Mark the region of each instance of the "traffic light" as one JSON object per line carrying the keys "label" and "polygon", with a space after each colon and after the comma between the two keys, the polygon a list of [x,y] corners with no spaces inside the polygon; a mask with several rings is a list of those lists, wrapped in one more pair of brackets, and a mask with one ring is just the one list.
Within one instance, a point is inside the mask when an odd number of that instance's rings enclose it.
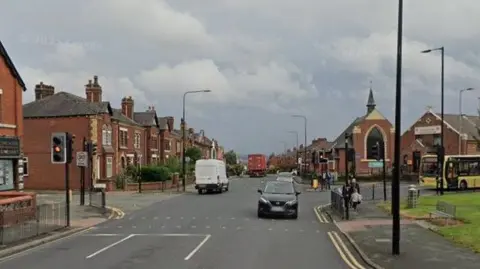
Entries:
{"label": "traffic light", "polygon": [[378,162],[381,158],[380,157],[380,146],[378,142],[376,144],[372,146],[371,151],[373,158],[377,160]]}
{"label": "traffic light", "polygon": [[312,151],[311,162],[311,163],[315,163],[316,157],[316,152],[314,151]]}
{"label": "traffic light", "polygon": [[73,146],[75,137],[75,135],[67,133],[66,136],[67,140],[66,145],[66,149],[67,163],[71,163],[74,158],[73,154],[74,154]]}
{"label": "traffic light", "polygon": [[51,162],[54,164],[65,164],[67,161],[67,133],[63,132],[59,132],[57,133],[52,133],[51,140]]}

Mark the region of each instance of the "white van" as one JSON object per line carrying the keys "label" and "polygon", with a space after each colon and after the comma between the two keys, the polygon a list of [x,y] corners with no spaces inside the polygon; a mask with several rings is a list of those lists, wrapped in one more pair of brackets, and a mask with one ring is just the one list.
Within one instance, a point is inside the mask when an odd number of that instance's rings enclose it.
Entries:
{"label": "white van", "polygon": [[200,160],[197,160],[195,166],[195,187],[198,191],[199,195],[207,191],[213,191],[221,193],[229,190],[229,181],[226,172],[226,166],[224,161],[213,159],[204,159]]}

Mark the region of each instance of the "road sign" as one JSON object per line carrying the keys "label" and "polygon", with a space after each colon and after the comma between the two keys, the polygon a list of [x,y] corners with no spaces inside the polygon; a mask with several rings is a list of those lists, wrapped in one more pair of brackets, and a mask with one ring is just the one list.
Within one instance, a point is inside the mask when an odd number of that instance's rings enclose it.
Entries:
{"label": "road sign", "polygon": [[368,163],[368,167],[371,168],[382,168],[383,166],[383,161],[372,161]]}
{"label": "road sign", "polygon": [[86,151],[81,151],[76,153],[76,165],[80,167],[88,167],[88,155]]}
{"label": "road sign", "polygon": [[302,158],[298,158],[298,164],[301,164],[302,162]]}

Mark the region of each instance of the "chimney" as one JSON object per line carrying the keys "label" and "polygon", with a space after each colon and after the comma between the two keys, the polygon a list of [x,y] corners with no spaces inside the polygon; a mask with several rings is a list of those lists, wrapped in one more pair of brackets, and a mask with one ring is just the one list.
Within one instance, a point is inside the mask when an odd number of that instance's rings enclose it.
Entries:
{"label": "chimney", "polygon": [[90,79],[87,85],[85,85],[86,98],[88,102],[93,102],[97,103],[98,102],[102,102],[102,88],[98,82],[98,77],[96,74],[94,77],[93,83]]}
{"label": "chimney", "polygon": [[174,127],[174,117],[172,116],[168,116],[164,118],[166,119],[169,126],[169,127],[173,129]]}
{"label": "chimney", "polygon": [[55,91],[55,90],[54,86],[43,84],[45,83],[41,82],[35,86],[35,100],[37,101],[50,96],[54,95]]}
{"label": "chimney", "polygon": [[123,98],[121,104],[122,110],[122,114],[127,117],[131,119],[133,119],[134,107],[134,102],[131,96],[129,96]]}

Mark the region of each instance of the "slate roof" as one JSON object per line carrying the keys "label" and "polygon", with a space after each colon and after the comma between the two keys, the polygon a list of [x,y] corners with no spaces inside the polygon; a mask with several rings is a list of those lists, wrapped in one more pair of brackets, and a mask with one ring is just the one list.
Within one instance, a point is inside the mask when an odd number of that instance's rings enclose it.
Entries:
{"label": "slate roof", "polygon": [[112,116],[112,109],[109,102],[93,103],[89,102],[84,98],[65,92],[59,92],[51,96],[38,100],[23,105],[23,112],[24,118],[34,118],[57,117],[79,116],[90,115],[94,115],[106,113],[110,113]]}
{"label": "slate roof", "polygon": [[[478,126],[480,127],[480,118],[479,116],[471,115],[463,115],[463,119],[461,121],[458,114],[444,114],[444,120],[449,124],[459,133],[461,128],[461,132],[467,134],[468,138],[466,139],[471,140],[475,140],[480,139],[480,134],[477,129],[477,125]],[[459,127],[462,126],[462,128]]]}
{"label": "slate roof", "polygon": [[155,111],[147,111],[145,112],[134,112],[134,121],[144,126],[149,126],[154,127],[158,126],[158,119]]}
{"label": "slate roof", "polygon": [[[342,149],[345,148],[345,133],[352,133],[354,127],[360,123],[365,119],[367,115],[361,117],[357,117],[341,134],[333,141],[331,148],[335,147],[336,148]],[[353,143],[352,139],[349,139],[349,144],[352,145]]]}
{"label": "slate roof", "polygon": [[119,121],[120,122],[127,124],[136,126],[140,126],[143,127],[142,124],[139,123],[134,120],[129,118],[122,114],[122,110],[120,109],[113,109],[113,113],[112,118]]}
{"label": "slate roof", "polygon": [[14,78],[18,81],[19,85],[22,87],[23,91],[26,91],[26,86],[24,82],[16,68],[13,62],[9,56],[6,50],[1,41],[0,42],[0,57],[2,57],[5,61],[8,68],[12,74]]}

